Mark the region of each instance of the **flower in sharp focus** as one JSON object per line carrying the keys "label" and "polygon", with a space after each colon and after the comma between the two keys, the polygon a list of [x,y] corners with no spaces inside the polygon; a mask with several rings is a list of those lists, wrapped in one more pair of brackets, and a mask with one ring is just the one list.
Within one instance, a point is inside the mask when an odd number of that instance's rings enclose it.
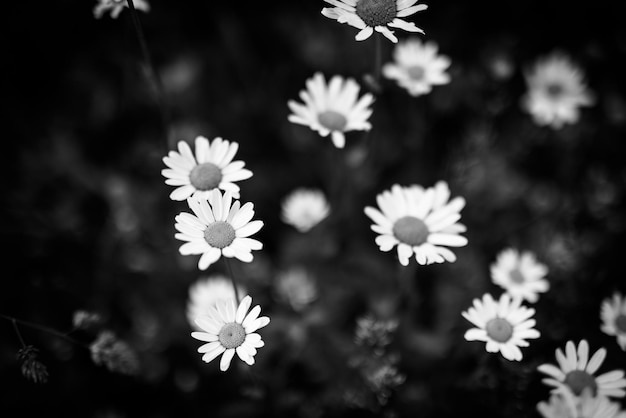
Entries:
{"label": "flower in sharp focus", "polygon": [[[94,7],[93,11],[94,17],[98,19],[102,17],[105,13],[110,12],[110,16],[115,19],[116,19],[125,7],[129,7],[127,0],[98,0],[98,4]],[[150,12],[150,7],[149,3],[145,0],[133,0],[133,5],[136,10],[140,10],[144,12]]]}
{"label": "flower in sharp focus", "polygon": [[375,241],[381,251],[387,252],[397,245],[397,252],[400,263],[404,266],[408,265],[410,257],[414,254],[418,263],[422,265],[435,263],[452,262],[456,260],[455,254],[445,246],[460,247],[467,245],[467,239],[459,234],[465,231],[465,226],[457,222],[461,218],[460,211],[465,205],[465,200],[461,197],[457,197],[449,201],[450,191],[446,182],[440,181],[433,187],[425,189],[418,185],[406,187],[395,185],[389,190],[385,191],[377,196],[378,209],[371,207],[365,207],[365,214],[375,222],[370,228],[379,235]]}
{"label": "flower in sharp focus", "polygon": [[390,27],[412,32],[424,33],[424,31],[411,22],[401,19],[421,11],[426,10],[428,6],[423,4],[416,5],[418,0],[324,0],[335,7],[323,8],[322,14],[327,17],[336,20],[340,23],[346,23],[360,30],[355,39],[359,42],[370,37],[375,31],[381,33],[394,43],[398,41]]}
{"label": "flower in sharp focus", "polygon": [[615,336],[621,349],[626,351],[626,299],[620,293],[616,292],[613,295],[611,299],[606,299],[602,302],[600,315],[602,322],[601,330],[608,335]]}
{"label": "flower in sharp focus", "polygon": [[568,389],[576,396],[580,396],[585,388],[590,388],[593,396],[622,397],[626,394],[626,381],[623,370],[615,370],[598,376],[594,375],[600,367],[606,356],[606,348],[600,348],[589,359],[589,346],[586,340],[580,340],[577,349],[573,341],[567,341],[565,349],[565,355],[561,349],[556,348],[556,358],[558,366],[551,364],[543,364],[537,367],[539,371],[550,376],[541,380],[547,385],[554,387],[553,391]]}
{"label": "flower in sharp focus", "polygon": [[176,222],[175,227],[179,232],[175,234],[175,238],[186,242],[178,249],[182,255],[201,255],[198,264],[199,270],[205,270],[222,256],[230,258],[234,257],[244,262],[250,262],[254,259],[251,250],[259,250],[263,247],[262,243],[249,237],[259,231],[263,227],[263,222],[259,220],[251,221],[254,214],[253,204],[249,202],[241,206],[238,200],[232,203],[232,195],[228,191],[223,194],[215,188],[211,193],[209,199],[190,197],[187,201],[194,214],[183,212],[176,216]]}
{"label": "flower in sharp focus", "polygon": [[316,282],[312,274],[302,267],[292,267],[279,273],[276,278],[275,289],[278,297],[289,304],[295,311],[301,311],[317,299],[318,295],[318,290]]}
{"label": "flower in sharp focus", "polygon": [[242,160],[232,161],[239,147],[238,143],[230,141],[217,137],[211,142],[206,137],[198,136],[195,140],[195,155],[186,141],[178,141],[178,152],[172,150],[162,161],[170,168],[162,170],[162,175],[168,179],[164,183],[173,186],[178,186],[170,195],[171,200],[182,201],[191,196],[207,198],[212,190],[219,189],[231,192],[234,198],[238,198],[240,189],[235,182],[247,179],[253,176],[251,171],[244,168],[245,164]]}
{"label": "flower in sharp focus", "polygon": [[[215,307],[218,300],[232,301],[236,301],[236,295],[231,280],[225,276],[220,274],[215,274],[198,280],[190,286],[188,293],[187,312],[186,310],[188,322],[194,329],[198,329],[194,319],[203,315],[208,315],[210,311],[210,307]],[[239,285],[237,287],[239,295],[245,295],[246,289]]]}
{"label": "flower in sharp focus", "polygon": [[533,67],[524,72],[528,89],[522,98],[521,104],[523,109],[532,115],[534,122],[542,126],[546,125],[559,130],[564,124],[577,122],[581,106],[590,106],[594,104],[594,98],[591,92],[586,87],[582,70],[573,64],[566,55],[556,52],[537,61]]}
{"label": "flower in sharp focus", "polygon": [[202,360],[208,363],[221,354],[220,369],[225,372],[229,367],[235,352],[241,360],[250,365],[254,365],[254,357],[257,353],[257,349],[265,345],[257,331],[257,330],[269,324],[270,320],[267,316],[259,317],[261,308],[258,304],[248,312],[252,302],[252,298],[246,295],[237,308],[234,301],[218,301],[216,307],[211,307],[209,315],[196,317],[196,323],[202,331],[192,332],[191,337],[207,343],[198,348],[198,352],[203,354]]}
{"label": "flower in sharp focus", "polygon": [[325,196],[322,191],[299,188],[295,190],[283,199],[281,206],[281,217],[282,221],[294,227],[300,232],[307,232],[316,225],[328,216],[330,212],[330,206]]}
{"label": "flower in sharp focus", "polygon": [[35,383],[47,383],[49,374],[47,368],[38,358],[38,349],[31,345],[27,345],[20,349],[17,354],[17,358],[20,364],[20,368],[23,376],[27,379]]}
{"label": "flower in sharp focus", "polygon": [[486,342],[486,351],[491,353],[500,352],[505,359],[512,361],[520,361],[522,357],[521,347],[526,347],[530,344],[525,340],[539,338],[540,334],[535,328],[536,321],[530,317],[534,316],[535,310],[521,305],[522,301],[520,298],[512,298],[508,293],[503,293],[498,301],[494,300],[490,294],[484,294],[482,300],[474,299],[473,306],[466,311],[462,312],[462,316],[477,327],[467,330],[464,337],[467,341],[481,341]]}
{"label": "flower in sharp focus", "polygon": [[343,148],[345,144],[345,132],[357,130],[363,130],[367,131],[371,129],[371,125],[368,120],[372,113],[371,105],[375,98],[368,92],[359,99],[360,86],[353,78],[344,78],[338,75],[333,76],[328,84],[322,74],[318,72],[306,81],[306,90],[300,91],[300,97],[304,104],[292,100],[288,101],[288,106],[292,112],[288,117],[289,121],[296,124],[304,125],[317,132],[324,138],[330,134],[333,144],[338,148]]}
{"label": "flower in sharp focus", "polygon": [[531,303],[535,303],[538,299],[538,293],[545,292],[549,289],[549,282],[544,278],[548,271],[546,266],[538,262],[533,254],[529,252],[520,252],[511,248],[507,248],[498,254],[496,261],[490,267],[491,276],[493,283],[501,287],[514,297],[519,297],[524,299]]}
{"label": "flower in sharp focus", "polygon": [[450,60],[447,56],[438,55],[438,46],[433,42],[427,42],[423,43],[419,38],[413,37],[397,45],[393,51],[394,62],[385,64],[382,69],[382,73],[385,77],[396,81],[400,87],[406,89],[411,96],[417,96],[429,93],[434,85],[442,85],[450,82],[450,77],[446,70],[451,64]]}
{"label": "flower in sharp focus", "polygon": [[90,349],[92,361],[98,365],[104,365],[109,371],[122,374],[133,375],[137,374],[139,367],[139,362],[135,353],[127,343],[117,338],[114,333],[107,331],[101,331],[96,338],[90,345]]}
{"label": "flower in sharp focus", "polygon": [[614,402],[603,396],[593,396],[591,390],[588,388],[583,391],[580,397],[576,397],[570,390],[566,390],[551,394],[549,401],[547,402],[542,401],[537,404],[537,411],[545,418],[626,418],[626,412],[621,411],[618,403]]}

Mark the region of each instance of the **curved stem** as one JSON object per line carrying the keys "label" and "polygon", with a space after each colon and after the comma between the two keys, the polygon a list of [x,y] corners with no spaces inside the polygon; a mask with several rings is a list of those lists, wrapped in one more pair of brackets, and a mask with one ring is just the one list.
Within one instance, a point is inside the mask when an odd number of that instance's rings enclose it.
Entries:
{"label": "curved stem", "polygon": [[67,341],[80,346],[86,347],[86,345],[80,342],[69,336],[65,333],[60,332],[52,328],[42,325],[38,324],[28,321],[19,319],[8,315],[0,314],[0,317],[8,320],[12,322],[14,327],[22,345],[25,346],[24,341],[17,327],[17,324],[41,331],[55,336],[66,340]]}
{"label": "curved stem", "polygon": [[227,257],[222,256],[226,264],[233,287],[236,301],[236,305],[238,306],[240,302],[240,298],[238,288],[230,261]]}

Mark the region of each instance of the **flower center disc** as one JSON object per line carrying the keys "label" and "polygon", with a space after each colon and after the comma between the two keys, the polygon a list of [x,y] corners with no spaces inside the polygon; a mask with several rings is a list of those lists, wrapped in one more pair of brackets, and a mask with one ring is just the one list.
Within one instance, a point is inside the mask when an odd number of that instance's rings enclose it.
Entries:
{"label": "flower center disc", "polygon": [[559,84],[555,83],[554,83],[546,85],[546,89],[547,95],[553,98],[557,98],[561,96],[563,94],[564,90],[563,86]]}
{"label": "flower center disc", "polygon": [[217,187],[220,183],[222,179],[222,173],[220,168],[214,164],[209,162],[205,162],[194,167],[190,173],[190,182],[197,190],[204,191],[211,190]]}
{"label": "flower center disc", "polygon": [[512,337],[513,333],[513,328],[511,324],[505,319],[496,317],[488,321],[485,328],[488,336],[492,339],[500,343],[504,343],[508,341]]}
{"label": "flower center disc", "polygon": [[525,282],[525,278],[524,276],[518,268],[514,268],[509,274],[510,279],[513,283],[520,284]]}
{"label": "flower center disc", "polygon": [[207,243],[213,247],[221,249],[225,248],[233,242],[236,236],[234,228],[228,223],[224,221],[218,221],[211,224],[205,229],[204,234],[205,239]]}
{"label": "flower center disc", "polygon": [[565,378],[564,383],[568,385],[576,396],[580,396],[582,392],[585,388],[589,387],[592,391],[593,396],[595,396],[597,392],[597,384],[594,378],[588,373],[584,371],[580,370],[574,370],[566,374]]}
{"label": "flower center disc", "polygon": [[345,116],[338,112],[332,110],[328,110],[319,114],[318,119],[319,123],[326,128],[331,131],[343,131],[347,124],[347,120]]}
{"label": "flower center disc", "polygon": [[407,73],[410,78],[414,80],[418,81],[423,79],[425,75],[425,70],[422,66],[416,65],[407,68]]}
{"label": "flower center disc", "polygon": [[623,314],[619,314],[615,319],[615,326],[620,333],[626,333],[626,315]]}
{"label": "flower center disc", "polygon": [[406,216],[397,220],[394,224],[392,230],[395,237],[402,242],[412,246],[418,246],[426,242],[429,234],[429,231],[426,225],[421,219],[411,216]]}
{"label": "flower center disc", "polygon": [[397,16],[397,9],[396,0],[358,0],[356,7],[356,14],[363,20],[366,25],[371,27],[384,26],[393,21]]}
{"label": "flower center disc", "polygon": [[241,324],[234,322],[223,325],[218,335],[219,340],[222,345],[227,349],[231,349],[239,347],[244,342],[246,335],[245,330]]}

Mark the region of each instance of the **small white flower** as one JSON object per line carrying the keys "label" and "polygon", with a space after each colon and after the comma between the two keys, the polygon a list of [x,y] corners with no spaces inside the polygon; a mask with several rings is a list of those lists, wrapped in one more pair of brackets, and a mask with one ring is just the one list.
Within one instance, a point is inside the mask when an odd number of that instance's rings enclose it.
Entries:
{"label": "small white flower", "polygon": [[[98,0],[98,4],[94,7],[93,11],[94,17],[98,19],[102,17],[105,13],[109,12],[112,18],[116,19],[125,7],[129,7],[127,0]],[[147,0],[133,0],[133,5],[136,10],[140,10],[144,12],[150,12],[150,6]]]}
{"label": "small white flower", "polygon": [[230,258],[234,257],[244,262],[250,262],[254,259],[251,250],[259,250],[263,247],[262,243],[249,237],[259,231],[264,224],[260,220],[250,221],[254,215],[253,204],[249,202],[241,206],[238,200],[232,203],[232,197],[230,192],[225,192],[223,196],[217,188],[211,192],[209,199],[190,197],[187,201],[194,214],[183,212],[176,216],[175,228],[179,231],[174,237],[185,242],[179,250],[182,255],[202,254],[197,265],[200,270],[205,270],[222,256]]}
{"label": "small white flower", "polygon": [[324,138],[330,134],[334,145],[338,148],[343,148],[345,144],[345,132],[356,130],[371,130],[371,125],[368,120],[372,113],[371,105],[374,100],[373,96],[367,93],[358,99],[360,88],[354,79],[350,78],[345,79],[338,75],[333,76],[327,86],[324,76],[319,72],[306,81],[306,90],[300,91],[300,97],[304,104],[292,100],[288,101],[288,106],[293,113],[288,116],[288,120],[293,123],[307,126],[318,133]]}
{"label": "small white flower", "polygon": [[445,72],[451,63],[449,58],[438,54],[438,46],[433,42],[429,42],[423,43],[418,37],[413,37],[396,45],[393,54],[395,62],[385,64],[382,69],[383,75],[387,78],[394,80],[412,96],[417,96],[429,93],[434,85],[442,85],[450,82],[450,76]]}
{"label": "small white flower", "polygon": [[611,299],[606,299],[602,302],[601,309],[601,318],[603,323],[601,327],[601,330],[608,335],[615,336],[621,349],[626,351],[626,298],[624,298],[622,294],[615,292]]}
{"label": "small white flower", "polygon": [[573,395],[570,390],[565,390],[551,394],[549,402],[539,402],[537,405],[538,412],[545,418],[626,418],[626,412],[621,411],[618,403],[614,402],[603,396],[593,396],[590,389],[586,388],[579,398]]}
{"label": "small white flower", "polygon": [[355,39],[359,42],[370,37],[375,31],[381,33],[393,43],[399,41],[389,27],[401,29],[410,32],[424,33],[424,31],[411,22],[401,19],[428,8],[427,4],[414,5],[419,0],[324,0],[335,7],[324,8],[321,13],[327,17],[336,20],[340,23],[346,23],[360,30]]}
{"label": "small white flower", "polygon": [[533,254],[527,251],[521,253],[515,249],[509,248],[498,254],[496,262],[490,266],[491,276],[493,283],[501,287],[514,297],[519,297],[524,299],[531,303],[535,303],[538,299],[538,293],[545,292],[549,289],[549,282],[544,278],[548,271],[546,266],[538,262]]}
{"label": "small white flower", "polygon": [[296,311],[300,311],[317,299],[318,295],[317,285],[313,276],[303,267],[292,267],[281,272],[277,276],[275,286],[276,293],[281,300],[285,301]]}
{"label": "small white flower", "polygon": [[536,321],[530,318],[534,315],[535,310],[521,305],[522,300],[518,298],[512,299],[509,294],[503,293],[497,303],[490,294],[483,295],[482,300],[474,299],[472,306],[461,315],[477,327],[468,330],[464,336],[467,341],[481,341],[486,342],[486,351],[491,353],[500,352],[505,359],[512,361],[520,361],[522,357],[521,347],[526,347],[530,344],[525,340],[540,338],[540,333],[534,328]]}
{"label": "small white flower", "polygon": [[318,190],[299,188],[294,191],[284,198],[281,207],[281,219],[286,223],[293,226],[300,232],[307,232],[316,225],[328,216],[330,212],[330,207],[323,192]]}
{"label": "small white flower", "polygon": [[252,298],[246,295],[237,308],[235,301],[218,301],[216,307],[211,307],[209,315],[196,317],[196,325],[204,331],[196,331],[191,333],[191,337],[207,343],[198,348],[198,353],[204,353],[202,360],[207,363],[222,354],[220,362],[220,370],[225,371],[229,368],[232,359],[236,353],[241,360],[249,365],[254,365],[257,348],[264,347],[264,342],[256,331],[266,326],[271,321],[267,316],[259,317],[261,309],[258,304],[248,312],[252,302]]}
{"label": "small white flower", "polygon": [[[189,323],[193,328],[198,328],[195,323],[195,319],[200,316],[209,314],[209,308],[216,306],[217,301],[221,300],[228,301],[236,301],[236,296],[231,279],[221,274],[215,274],[198,280],[190,286],[188,293],[187,312],[187,316]],[[246,293],[246,289],[238,284],[238,294],[242,295]]]}

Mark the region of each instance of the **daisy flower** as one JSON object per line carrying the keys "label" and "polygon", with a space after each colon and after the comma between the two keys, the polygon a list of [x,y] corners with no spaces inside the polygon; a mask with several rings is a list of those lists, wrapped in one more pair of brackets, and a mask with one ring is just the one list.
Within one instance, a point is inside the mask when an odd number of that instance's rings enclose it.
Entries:
{"label": "daisy flower", "polygon": [[512,361],[520,361],[522,357],[521,347],[526,347],[530,344],[525,340],[539,338],[540,334],[534,327],[537,322],[531,318],[536,310],[521,305],[522,301],[520,298],[512,298],[508,293],[503,293],[497,303],[490,294],[483,295],[482,300],[474,299],[473,306],[466,311],[462,312],[462,316],[477,327],[468,330],[463,337],[468,341],[481,341],[486,342],[486,351],[491,353],[500,352],[505,359]]}
{"label": "daisy flower", "polygon": [[[198,280],[190,286],[188,293],[187,312],[187,318],[191,327],[196,328],[195,319],[200,316],[209,314],[209,308],[216,306],[217,301],[221,300],[230,301],[236,301],[236,295],[231,280],[225,276],[220,274],[215,274]],[[238,285],[237,287],[239,295],[245,294],[247,290],[243,287]]]}
{"label": "daisy flower", "polygon": [[528,90],[522,98],[521,105],[524,110],[530,113],[536,123],[542,126],[546,125],[559,130],[565,123],[574,123],[578,120],[581,106],[591,106],[594,102],[594,98],[591,92],[586,87],[582,70],[573,64],[568,57],[561,53],[557,52],[538,60],[533,67],[527,70],[524,75],[527,83]]}
{"label": "daisy flower", "polygon": [[330,212],[330,206],[324,194],[318,190],[300,188],[295,190],[286,197],[284,199],[281,206],[281,219],[286,223],[293,226],[300,232],[307,232],[316,225],[328,216]]}
{"label": "daisy flower", "polygon": [[601,318],[603,323],[601,329],[603,332],[611,336],[616,336],[618,343],[622,350],[626,350],[626,299],[621,294],[617,292],[613,294],[612,299],[606,299],[602,302],[601,309]]}
{"label": "daisy flower", "polygon": [[385,77],[396,81],[400,87],[406,89],[411,96],[417,96],[429,93],[434,85],[442,85],[450,82],[450,76],[445,72],[451,63],[449,58],[438,54],[438,46],[433,42],[429,42],[423,43],[418,37],[414,37],[398,44],[393,51],[394,62],[385,64],[382,68],[382,73]]}
{"label": "daisy flower", "polygon": [[549,289],[549,283],[544,278],[548,271],[546,266],[537,262],[535,256],[529,252],[523,252],[521,253],[514,249],[508,248],[499,253],[495,263],[490,266],[491,276],[493,283],[501,287],[510,294],[515,297],[519,297],[524,299],[531,303],[535,303],[538,299],[538,293],[545,292]]}
{"label": "daisy flower", "polygon": [[171,200],[182,201],[192,196],[208,198],[209,193],[213,190],[218,188],[225,191],[230,191],[234,198],[239,198],[240,187],[233,182],[247,179],[252,176],[252,172],[244,168],[245,164],[243,161],[232,161],[239,147],[238,143],[233,142],[217,137],[211,142],[205,137],[199,136],[195,138],[195,155],[186,141],[178,141],[178,152],[172,150],[162,161],[170,168],[162,170],[162,175],[168,179],[164,183],[173,186],[178,186],[170,195]]}
{"label": "daisy flower", "polygon": [[593,396],[591,391],[588,387],[582,393],[580,397],[573,395],[569,389],[561,392],[552,394],[548,402],[539,402],[537,405],[538,412],[545,418],[626,418],[626,412],[622,412],[618,403],[614,402],[603,396]]}
{"label": "daisy flower", "polygon": [[345,132],[356,130],[371,130],[371,125],[368,120],[372,113],[371,105],[374,100],[373,95],[368,93],[358,98],[360,87],[354,79],[350,78],[345,79],[337,75],[333,76],[328,84],[322,74],[318,72],[306,81],[307,89],[300,92],[300,97],[304,104],[292,100],[288,101],[288,106],[293,113],[287,117],[291,123],[304,125],[317,132],[324,138],[330,134],[333,144],[338,148],[343,148],[345,144]]}
{"label": "daisy flower", "polygon": [[187,201],[194,214],[183,212],[176,216],[175,228],[180,232],[175,234],[175,238],[186,242],[178,249],[182,255],[194,255],[201,254],[198,264],[199,270],[205,270],[222,256],[230,258],[234,257],[244,262],[250,262],[254,259],[251,250],[262,250],[262,243],[249,237],[259,231],[264,224],[260,220],[250,221],[254,215],[253,204],[249,202],[241,206],[237,199],[233,204],[231,192],[225,192],[223,196],[219,190],[215,189],[208,199],[193,197],[188,198]]}
{"label": "daisy flower", "polygon": [[232,359],[236,353],[241,360],[249,365],[253,365],[257,349],[264,346],[264,342],[256,331],[266,326],[271,321],[267,316],[259,317],[261,309],[258,304],[248,312],[253,299],[249,296],[245,296],[237,308],[233,300],[227,301],[219,300],[216,307],[211,307],[209,315],[196,317],[196,324],[202,331],[191,332],[191,337],[207,343],[198,348],[198,352],[203,354],[202,360],[207,363],[213,360],[221,354],[220,370],[225,371],[229,368]]}
{"label": "daisy flower", "polygon": [[279,299],[286,302],[296,311],[301,311],[316,300],[318,296],[318,289],[313,275],[304,268],[299,267],[292,267],[279,273],[276,278],[275,289],[277,295]]}
{"label": "daisy flower", "polygon": [[376,196],[379,209],[367,206],[364,210],[365,214],[375,222],[370,228],[379,235],[375,241],[381,251],[387,252],[397,245],[398,259],[402,265],[407,266],[414,253],[418,263],[422,265],[435,263],[452,262],[456,261],[456,255],[448,247],[461,247],[467,245],[467,239],[459,234],[466,231],[465,226],[457,222],[461,218],[460,211],[465,205],[465,200],[461,197],[457,197],[449,201],[450,191],[446,182],[440,181],[433,187],[425,189],[418,185],[404,187],[396,185]]}
{"label": "daisy flower", "polygon": [[[110,16],[115,19],[116,19],[125,7],[129,7],[127,0],[98,0],[98,4],[94,7],[93,11],[94,17],[98,19],[102,17],[105,13],[110,12]],[[133,0],[133,5],[136,10],[140,10],[144,12],[150,12],[150,7],[149,3],[145,0]]]}
{"label": "daisy flower", "polygon": [[596,377],[594,375],[606,357],[606,348],[600,348],[589,359],[589,346],[586,340],[580,340],[577,349],[573,341],[567,341],[565,349],[565,355],[561,349],[556,348],[556,359],[558,363],[558,367],[552,364],[543,364],[537,367],[539,371],[550,376],[541,380],[547,385],[555,387],[554,391],[569,389],[576,396],[580,396],[584,388],[589,388],[594,396],[621,397],[625,395],[626,381],[623,370],[615,370]]}
{"label": "daisy flower", "polygon": [[323,8],[322,14],[327,17],[336,20],[340,23],[346,23],[361,30],[354,39],[361,41],[370,37],[374,31],[381,33],[395,44],[398,40],[390,28],[396,28],[411,32],[425,33],[424,31],[411,22],[400,19],[421,11],[426,10],[428,6],[423,4],[416,5],[418,0],[324,0],[335,7]]}

